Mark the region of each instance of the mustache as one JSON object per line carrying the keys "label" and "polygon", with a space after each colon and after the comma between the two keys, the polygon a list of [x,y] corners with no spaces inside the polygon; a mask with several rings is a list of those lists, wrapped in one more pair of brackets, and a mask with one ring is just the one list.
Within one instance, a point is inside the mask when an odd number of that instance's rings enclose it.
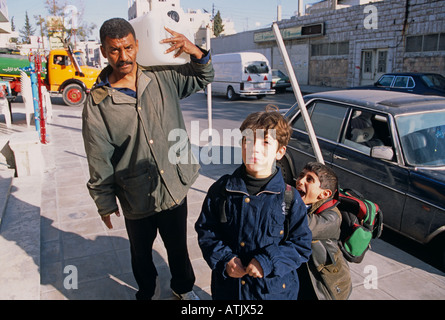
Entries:
{"label": "mustache", "polygon": [[122,61],[118,63],[117,66],[118,67],[122,67],[126,65],[133,65],[133,62],[131,61]]}

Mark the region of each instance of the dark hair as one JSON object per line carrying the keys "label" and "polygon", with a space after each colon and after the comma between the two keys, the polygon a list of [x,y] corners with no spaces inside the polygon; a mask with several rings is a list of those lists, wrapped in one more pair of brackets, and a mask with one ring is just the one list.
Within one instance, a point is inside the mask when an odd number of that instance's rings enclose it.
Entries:
{"label": "dark hair", "polygon": [[280,148],[287,145],[290,139],[292,129],[288,122],[282,115],[275,106],[269,105],[266,107],[266,111],[253,113],[247,116],[240,128],[241,132],[247,129],[251,129],[252,131],[256,131],[257,129],[264,130],[266,135],[269,129],[275,130],[275,134],[274,138],[278,141],[279,147]]}
{"label": "dark hair", "polygon": [[108,20],[103,23],[100,29],[100,40],[102,45],[104,45],[106,37],[113,39],[121,39],[127,36],[131,33],[136,41],[136,37],[134,29],[130,23],[126,20],[122,18],[113,18]]}
{"label": "dark hair", "polygon": [[316,174],[320,181],[320,188],[327,189],[331,190],[334,195],[338,188],[338,180],[337,176],[333,170],[329,167],[321,163],[317,162],[308,162],[303,169],[303,172],[307,171],[312,172]]}

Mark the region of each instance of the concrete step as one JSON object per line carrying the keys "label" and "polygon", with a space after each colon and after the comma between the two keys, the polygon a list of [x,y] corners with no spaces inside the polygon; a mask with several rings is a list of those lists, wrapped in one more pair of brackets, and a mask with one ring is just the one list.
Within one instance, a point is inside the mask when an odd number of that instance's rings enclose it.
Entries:
{"label": "concrete step", "polygon": [[[2,222],[0,226],[0,259],[2,269],[6,272],[0,272],[0,300],[40,300],[40,216],[41,194],[41,176],[26,176],[13,178],[4,173],[7,177],[1,179],[1,184],[5,190],[9,189],[9,194],[3,214]],[[12,183],[3,182],[12,179]]]}
{"label": "concrete step", "polygon": [[0,172],[0,229],[1,227],[2,221],[3,219],[7,204],[10,193],[11,187],[15,172],[15,170],[11,169],[1,169]]}

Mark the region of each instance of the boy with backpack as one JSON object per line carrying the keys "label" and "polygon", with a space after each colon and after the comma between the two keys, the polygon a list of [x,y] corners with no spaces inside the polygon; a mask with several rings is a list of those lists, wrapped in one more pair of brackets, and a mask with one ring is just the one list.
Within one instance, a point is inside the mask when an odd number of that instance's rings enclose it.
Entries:
{"label": "boy with backpack", "polygon": [[243,163],[233,174],[223,176],[211,186],[204,201],[201,213],[195,225],[198,236],[198,241],[204,258],[212,270],[211,290],[213,300],[294,300],[298,297],[299,283],[297,271],[301,264],[307,261],[311,253],[311,235],[307,219],[305,206],[298,193],[294,191],[288,210],[284,200],[286,188],[281,171],[274,162],[284,156],[291,132],[290,126],[280,113],[276,111],[269,112],[266,108],[266,112],[258,112],[249,115],[240,127],[243,135],[242,142],[242,153]]}
{"label": "boy with backpack", "polygon": [[346,300],[351,292],[352,286],[348,263],[344,258],[338,244],[341,229],[342,215],[336,206],[338,197],[338,180],[334,171],[325,165],[317,162],[308,162],[297,179],[296,188],[308,209],[308,217],[309,227],[312,233],[312,254],[309,260],[298,270],[301,286],[298,299],[305,300]]}

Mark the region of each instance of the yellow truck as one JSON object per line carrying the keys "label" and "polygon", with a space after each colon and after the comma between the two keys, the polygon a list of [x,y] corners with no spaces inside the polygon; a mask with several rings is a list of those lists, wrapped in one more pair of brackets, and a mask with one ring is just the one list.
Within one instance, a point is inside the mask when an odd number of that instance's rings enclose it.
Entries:
{"label": "yellow truck", "polygon": [[[81,104],[85,101],[86,97],[96,80],[100,72],[100,69],[90,67],[85,64],[81,51],[74,51],[69,48],[67,49],[61,49],[51,50],[49,54],[46,58],[47,62],[43,64],[43,71],[41,75],[44,83],[50,93],[61,93],[64,101],[67,105],[72,106]],[[20,92],[20,69],[29,67],[29,58],[25,56],[5,54],[0,54],[0,79],[9,81],[13,96]]]}

